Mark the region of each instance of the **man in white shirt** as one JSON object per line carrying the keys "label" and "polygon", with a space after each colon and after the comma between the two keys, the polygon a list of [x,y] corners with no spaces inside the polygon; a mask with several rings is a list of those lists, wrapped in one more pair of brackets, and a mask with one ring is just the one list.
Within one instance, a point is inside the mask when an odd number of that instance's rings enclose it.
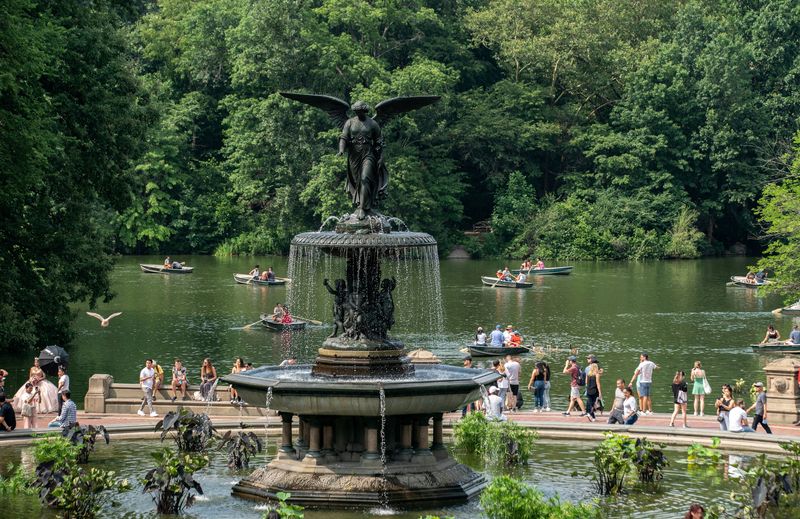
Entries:
{"label": "man in white shirt", "polygon": [[485,400],[486,417],[491,420],[506,421],[507,417],[503,413],[503,402],[498,394],[499,390],[496,386],[491,386],[488,391],[488,395]]}
{"label": "man in white shirt", "polygon": [[654,362],[650,361],[647,353],[640,354],[640,363],[637,367],[633,375],[629,385],[632,386],[637,377],[641,375],[637,388],[640,398],[640,411],[644,414],[652,414],[651,388],[653,371],[659,367]]}
{"label": "man in white shirt", "polygon": [[753,433],[756,431],[748,425],[747,414],[744,408],[744,400],[739,399],[736,406],[729,411],[729,420],[728,431],[736,433],[745,432],[749,432]]}
{"label": "man in white shirt", "polygon": [[64,401],[62,396],[65,392],[70,391],[70,381],[69,377],[66,373],[66,366],[60,365],[57,372],[59,377],[57,390],[58,404],[58,412],[60,416],[63,407]]}
{"label": "man in white shirt", "polygon": [[510,404],[510,410],[520,410],[523,404],[523,400],[522,395],[519,390],[519,380],[521,369],[520,364],[511,355],[507,355],[506,360],[505,367],[512,396]]}
{"label": "man in white shirt", "polygon": [[152,405],[153,397],[153,392],[155,377],[155,372],[153,368],[153,363],[152,359],[147,359],[144,367],[140,372],[139,379],[144,395],[141,406],[137,412],[138,415],[143,416],[145,415],[143,409],[146,403],[149,409],[151,418],[157,416],[157,414],[154,410]]}

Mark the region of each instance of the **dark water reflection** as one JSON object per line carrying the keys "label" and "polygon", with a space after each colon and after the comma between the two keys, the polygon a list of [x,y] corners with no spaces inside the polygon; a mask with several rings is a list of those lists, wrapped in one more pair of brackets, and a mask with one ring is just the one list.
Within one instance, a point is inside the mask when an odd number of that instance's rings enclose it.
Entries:
{"label": "dark water reflection", "polygon": [[[760,340],[767,325],[774,322],[785,337],[792,322],[787,318],[775,320],[770,311],[781,305],[777,297],[760,298],[754,290],[725,287],[729,275],[742,272],[755,260],[741,257],[688,261],[623,263],[578,262],[571,276],[534,277],[535,287],[529,290],[494,289],[480,286],[480,275],[493,272],[501,263],[489,261],[441,261],[444,320],[441,334],[423,325],[431,310],[430,293],[417,277],[402,282],[409,288],[397,291],[397,323],[391,332],[410,348],[430,348],[448,364],[459,364],[463,348],[478,325],[513,324],[528,338],[555,350],[549,357],[556,371],[560,371],[569,348],[578,347],[581,353],[596,352],[605,368],[604,383],[609,389],[618,375],[629,379],[638,361],[638,352],[646,350],[660,367],[653,386],[655,410],[671,410],[670,382],[675,369],[689,371],[694,360],[702,360],[714,388],[741,376],[750,382],[763,377],[761,367],[770,358],[752,353],[747,345]],[[241,329],[287,298],[287,288],[235,285],[231,274],[248,271],[254,263],[274,267],[279,275],[286,275],[287,257],[219,258],[198,256],[180,258],[197,268],[191,276],[142,275],[137,263],[161,261],[153,257],[121,257],[113,275],[113,289],[119,295],[109,304],[100,306],[99,313],[124,312],[104,330],[79,307],[75,328],[78,337],[68,348],[72,355],[71,377],[80,406],[91,373],[111,373],[117,381],[134,382],[145,357],[152,357],[169,366],[175,356],[183,359],[192,381],[196,381],[202,359],[210,356],[221,372],[227,372],[238,355],[256,365],[276,363],[292,354],[302,361],[312,361],[330,326],[313,327],[291,335],[270,333],[257,326]],[[0,365],[12,372],[8,385],[15,388],[25,380],[32,353],[0,355]],[[330,322],[330,297],[320,286],[307,317]],[[567,381],[557,376],[552,391],[555,406],[566,405]],[[529,377],[533,361],[523,360],[523,382]]]}

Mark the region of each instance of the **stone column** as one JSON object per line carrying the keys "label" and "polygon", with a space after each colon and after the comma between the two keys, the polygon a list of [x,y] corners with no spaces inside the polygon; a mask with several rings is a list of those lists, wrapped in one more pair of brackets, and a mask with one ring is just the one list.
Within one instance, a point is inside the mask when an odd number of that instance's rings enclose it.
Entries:
{"label": "stone column", "polygon": [[435,459],[429,445],[429,416],[421,416],[416,418],[414,427],[415,431],[415,447],[414,454],[410,460],[414,463],[422,463],[426,464],[435,462]]}
{"label": "stone column", "polygon": [[321,443],[321,425],[319,419],[315,417],[308,419],[309,446],[305,458],[317,458],[321,457],[320,447]]}
{"label": "stone column", "polygon": [[[292,457],[295,455],[295,451],[292,440],[292,428],[293,414],[286,412],[279,412],[282,420],[282,432],[281,445],[279,449],[279,452]],[[282,457],[280,453],[278,457]]]}
{"label": "stone column", "polygon": [[334,448],[334,427],[332,422],[332,418],[328,418],[322,427],[322,454],[328,462],[337,461],[337,457]]}
{"label": "stone column", "polygon": [[800,364],[800,359],[785,357],[769,363],[763,368],[766,375],[765,388],[767,392],[767,419],[769,423],[780,424],[790,424],[796,421],[800,413],[800,388],[798,388],[797,375]]}
{"label": "stone column", "polygon": [[435,457],[440,460],[447,457],[447,449],[443,442],[443,413],[438,413],[433,415],[433,440],[431,449]]}
{"label": "stone column", "polygon": [[298,449],[308,449],[308,444],[307,437],[308,439],[307,429],[307,425],[306,421],[302,416],[298,415],[298,437],[297,441],[295,445]]}
{"label": "stone column", "polygon": [[361,458],[363,464],[367,464],[371,465],[375,460],[380,460],[380,456],[378,438],[379,434],[377,420],[373,419],[369,419],[366,424],[365,431],[365,451]]}
{"label": "stone column", "polygon": [[413,421],[408,417],[400,417],[398,420],[398,426],[400,430],[400,448],[396,456],[397,460],[409,461],[413,454],[412,441]]}

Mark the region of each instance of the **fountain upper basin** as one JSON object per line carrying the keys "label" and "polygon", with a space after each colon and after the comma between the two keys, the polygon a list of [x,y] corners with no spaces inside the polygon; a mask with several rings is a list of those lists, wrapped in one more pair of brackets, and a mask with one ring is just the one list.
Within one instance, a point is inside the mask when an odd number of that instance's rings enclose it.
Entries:
{"label": "fountain upper basin", "polygon": [[386,416],[439,413],[456,410],[481,397],[480,387],[493,382],[501,376],[495,371],[463,368],[441,365],[416,365],[414,373],[401,378],[366,378],[322,377],[311,374],[311,365],[297,365],[286,367],[269,366],[250,370],[245,373],[227,375],[221,379],[234,386],[240,396],[250,405],[264,405],[267,388],[272,388],[271,409],[305,415],[380,416],[379,390],[383,388],[385,396],[385,412]]}

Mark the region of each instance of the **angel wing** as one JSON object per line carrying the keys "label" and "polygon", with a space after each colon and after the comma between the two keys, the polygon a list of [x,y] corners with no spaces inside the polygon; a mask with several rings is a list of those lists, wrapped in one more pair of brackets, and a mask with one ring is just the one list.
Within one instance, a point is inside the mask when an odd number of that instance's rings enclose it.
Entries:
{"label": "angel wing", "polygon": [[440,96],[404,96],[389,99],[381,102],[375,107],[376,111],[376,115],[373,119],[382,127],[392,119],[400,114],[421,108],[434,103],[440,99]]}
{"label": "angel wing", "polygon": [[342,100],[332,96],[313,94],[307,94],[288,92],[280,92],[281,96],[322,109],[328,114],[340,130],[348,119],[347,112],[350,109],[349,104]]}
{"label": "angel wing", "polygon": [[105,320],[106,319],[99,314],[92,312],[86,312],[86,314],[97,319],[101,321]]}

